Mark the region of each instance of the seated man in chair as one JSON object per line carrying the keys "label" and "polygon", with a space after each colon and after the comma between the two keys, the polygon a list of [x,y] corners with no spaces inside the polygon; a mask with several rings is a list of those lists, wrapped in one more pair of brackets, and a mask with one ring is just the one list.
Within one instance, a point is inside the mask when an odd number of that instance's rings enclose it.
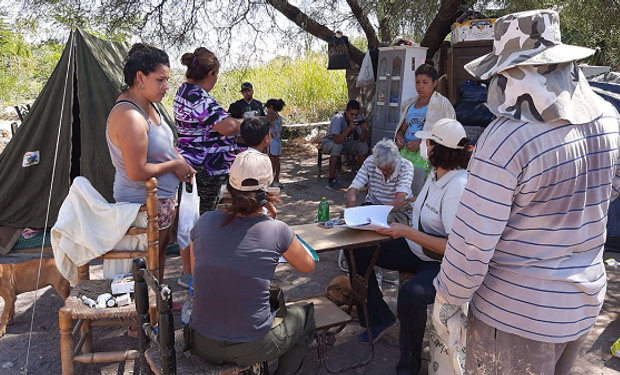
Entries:
{"label": "seated man in chair", "polygon": [[369,133],[365,120],[359,115],[360,109],[360,104],[356,100],[352,100],[347,103],[345,111],[336,113],[332,118],[327,134],[321,139],[322,147],[322,151],[330,154],[329,163],[329,179],[326,188],[330,190],[337,191],[343,187],[335,179],[336,166],[342,151],[356,154],[356,161],[357,165],[361,165],[369,151],[368,145],[366,143]]}

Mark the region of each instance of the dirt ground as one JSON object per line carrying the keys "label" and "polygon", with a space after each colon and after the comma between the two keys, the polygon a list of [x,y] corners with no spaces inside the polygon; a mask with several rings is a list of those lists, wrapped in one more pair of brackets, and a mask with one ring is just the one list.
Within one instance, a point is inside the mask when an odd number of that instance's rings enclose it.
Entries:
{"label": "dirt ground", "polygon": [[[53,289],[48,287],[39,291],[21,294],[17,301],[14,322],[8,326],[6,335],[0,339],[0,374],[12,375],[23,374],[25,369],[31,374],[61,374],[57,313],[63,302]],[[328,198],[332,215],[344,209],[344,197],[342,193],[331,192],[324,188],[326,181],[326,164],[322,179],[317,179],[316,151],[299,147],[287,147],[282,159],[283,204],[279,206],[279,218],[289,224],[311,223],[316,215],[317,204],[323,195]],[[609,287],[606,300],[598,320],[580,354],[571,374],[576,375],[608,375],[620,373],[620,359],[611,356],[610,348],[614,341],[620,337],[620,323],[617,319],[620,308],[620,269],[608,268]],[[296,299],[321,293],[332,278],[343,273],[337,266],[338,252],[322,254],[314,272],[308,275],[303,275],[291,270],[286,263],[278,266],[274,281],[285,289],[288,299]],[[390,329],[375,346],[376,350],[374,360],[362,370],[349,371],[344,374],[370,374],[375,375],[392,374],[399,357],[398,348],[398,326]],[[367,347],[358,343],[354,338],[363,330],[354,322],[337,335],[336,344],[328,350],[329,362],[337,366],[361,359],[368,354]],[[137,348],[136,341],[125,336],[126,328],[120,326],[109,328],[95,327],[95,349],[121,350],[120,348]],[[77,364],[76,371],[80,374],[133,374],[136,365],[132,360],[124,363],[89,365]],[[186,299],[187,291],[175,283],[181,272],[179,255],[169,256],[164,281],[171,285],[175,299]],[[309,350],[301,374],[316,374],[319,368],[316,353],[316,345],[312,344]],[[397,292],[395,285],[383,282],[383,289],[390,306],[395,309]],[[0,258],[0,263],[22,262],[24,257],[5,256]],[[341,175],[341,181],[346,184],[353,178],[352,173]],[[395,272],[386,272],[384,278],[394,280],[398,277]],[[606,257],[614,257],[620,261],[620,253],[607,253]],[[101,272],[101,266],[94,266],[95,274]],[[424,352],[422,357],[428,359],[428,352]],[[427,375],[424,368],[420,374]],[[180,324],[178,316],[175,323]]]}

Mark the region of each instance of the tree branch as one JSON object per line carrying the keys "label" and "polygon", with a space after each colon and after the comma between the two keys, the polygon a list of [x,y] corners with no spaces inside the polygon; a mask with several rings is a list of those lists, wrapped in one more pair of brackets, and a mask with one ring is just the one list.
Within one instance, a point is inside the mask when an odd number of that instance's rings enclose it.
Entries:
{"label": "tree branch", "polygon": [[439,49],[445,38],[450,32],[451,26],[456,20],[458,16],[462,14],[464,9],[468,8],[473,4],[474,0],[444,0],[441,5],[437,14],[429,26],[420,44],[420,45],[428,48],[427,53],[427,60],[432,59],[438,49]]}
{"label": "tree branch", "polygon": [[373,48],[378,46],[379,42],[376,31],[370,22],[367,16],[357,0],[347,0],[353,14],[359,23],[366,36],[367,41],[369,49]]}
{"label": "tree branch", "polygon": [[[318,38],[327,42],[334,32],[327,27],[317,22],[312,19],[298,8],[292,5],[287,0],[266,0],[266,3],[272,6],[278,11],[291,21],[310,34]],[[348,47],[349,56],[352,61],[361,66],[365,54],[350,43],[349,42]]]}

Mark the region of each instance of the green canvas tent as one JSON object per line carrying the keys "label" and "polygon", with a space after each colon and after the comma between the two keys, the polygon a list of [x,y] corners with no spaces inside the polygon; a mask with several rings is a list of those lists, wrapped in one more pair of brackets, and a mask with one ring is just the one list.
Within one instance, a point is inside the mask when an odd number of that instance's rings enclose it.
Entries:
{"label": "green canvas tent", "polygon": [[[105,135],[107,116],[120,92],[123,81],[123,63],[130,47],[128,43],[108,42],[77,29],[72,31],[60,60],[18,131],[0,156],[0,226],[21,228],[26,227],[40,228],[44,226],[51,187],[51,200],[48,226],[52,227],[57,219],[58,212],[74,178],[80,175],[89,179],[92,184],[108,201],[113,202],[112,191],[114,171],[110,158]],[[160,109],[169,125],[174,126],[169,116],[160,104]]]}

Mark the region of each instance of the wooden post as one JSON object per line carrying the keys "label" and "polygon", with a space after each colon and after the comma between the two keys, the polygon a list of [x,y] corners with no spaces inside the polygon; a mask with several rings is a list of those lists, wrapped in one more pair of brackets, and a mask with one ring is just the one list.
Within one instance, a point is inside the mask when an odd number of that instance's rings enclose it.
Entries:
{"label": "wooden post", "polygon": [[[173,316],[171,312],[172,308],[172,299],[171,292],[166,285],[162,285],[162,291],[156,294],[157,298],[158,318],[159,335],[160,345],[160,358],[163,374],[176,374],[176,351],[174,345],[174,325]],[[162,298],[162,294],[164,293],[164,287],[167,292],[166,299]]]}
{"label": "wooden post", "polygon": [[74,345],[72,333],[72,310],[67,307],[62,307],[59,311],[59,319],[60,341],[61,354],[62,374],[65,375],[74,375],[75,373],[73,359]]}
{"label": "wooden post", "polygon": [[134,294],[137,316],[137,323],[140,358],[139,369],[140,367],[140,373],[150,374],[150,370],[149,366],[144,356],[144,354],[149,347],[149,339],[143,329],[143,324],[149,322],[149,312],[148,314],[149,305],[148,286],[140,272],[141,269],[146,269],[146,263],[144,258],[138,258],[133,260],[132,270],[134,279]]}
{"label": "wooden post", "polygon": [[149,271],[157,278],[159,274],[159,237],[158,214],[157,187],[157,179],[153,177],[145,181],[146,183],[147,193],[146,202],[148,222],[147,227],[148,248],[147,259],[147,266]]}
{"label": "wooden post", "polygon": [[78,266],[78,282],[81,281],[90,280],[89,269],[89,265],[87,262],[87,264],[80,266]]}

